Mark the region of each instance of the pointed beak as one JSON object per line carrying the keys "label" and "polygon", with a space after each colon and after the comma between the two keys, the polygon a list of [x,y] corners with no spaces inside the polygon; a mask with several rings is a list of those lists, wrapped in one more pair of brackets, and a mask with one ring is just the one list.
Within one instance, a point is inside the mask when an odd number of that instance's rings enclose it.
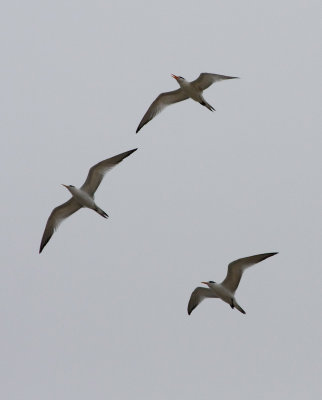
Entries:
{"label": "pointed beak", "polygon": [[65,187],[68,188],[68,186],[64,184],[61,185]]}
{"label": "pointed beak", "polygon": [[173,74],[170,75],[175,79],[178,80],[179,77]]}
{"label": "pointed beak", "polygon": [[207,282],[200,282],[207,285],[209,283]]}

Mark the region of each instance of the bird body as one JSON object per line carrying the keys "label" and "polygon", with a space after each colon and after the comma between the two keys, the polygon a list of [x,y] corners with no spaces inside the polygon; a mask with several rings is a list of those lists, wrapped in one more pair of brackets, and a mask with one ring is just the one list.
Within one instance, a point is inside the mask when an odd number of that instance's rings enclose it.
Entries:
{"label": "bird body", "polygon": [[71,185],[66,185],[62,185],[67,188],[70,192],[75,200],[83,207],[85,207],[96,210],[94,209],[97,207],[94,200],[94,196],[91,196],[86,192],[80,188],[77,188]]}
{"label": "bird body", "polygon": [[90,168],[88,175],[83,185],[79,189],[72,185],[62,185],[68,189],[72,196],[68,201],[55,208],[49,216],[42,238],[39,251],[40,254],[48,242],[59,225],[62,221],[83,207],[91,209],[95,211],[104,218],[108,218],[107,213],[97,206],[94,200],[94,195],[102,180],[106,172],[115,166],[125,158],[132,154],[132,153],[138,149],[133,149],[102,161],[96,164]]}
{"label": "bird body", "polygon": [[180,76],[172,75],[172,76],[178,83],[180,87],[179,89],[173,91],[161,93],[150,106],[141,121],[136,131],[137,134],[141,128],[151,120],[167,106],[190,98],[212,111],[216,110],[203,98],[203,91],[215,82],[230,79],[235,79],[236,77],[222,75],[209,73],[201,73],[197,79],[191,82]]}
{"label": "bird body", "polygon": [[177,81],[181,88],[188,98],[190,98],[195,101],[199,103],[207,108],[211,111],[215,111],[214,107],[213,107],[204,99],[203,94],[203,90],[199,90],[199,88],[194,85],[193,82],[189,82],[183,78],[181,77],[177,79]]}
{"label": "bird body", "polygon": [[208,286],[208,288],[202,287],[197,287],[192,293],[188,305],[188,314],[190,315],[193,310],[206,298],[219,298],[230,305],[232,309],[235,308],[245,315],[245,312],[238,303],[235,298],[235,293],[245,269],[264,260],[269,257],[270,257],[279,253],[273,252],[275,253],[265,253],[239,259],[234,261],[229,264],[226,277],[222,283],[217,283],[213,281],[200,282]]}
{"label": "bird body", "polygon": [[72,195],[74,200],[82,207],[91,209],[95,211],[100,215],[105,218],[108,218],[108,216],[101,208],[97,206],[94,200],[94,194],[93,196],[89,195],[86,191],[81,188],[77,188],[71,185],[66,185],[62,185],[67,188],[70,192]]}
{"label": "bird body", "polygon": [[234,296],[234,293],[232,292],[223,285],[215,282],[209,281],[211,282],[201,282],[208,285],[209,289],[208,288],[209,291],[214,293],[214,295],[210,297],[215,297],[219,298],[228,304],[233,308],[235,307],[236,308],[241,312],[245,314],[245,312],[239,305],[236,300]]}
{"label": "bird body", "polygon": [[224,286],[215,282],[208,282],[209,290],[213,290],[216,295],[216,296],[224,301],[229,304],[231,304],[231,300],[234,298],[234,294],[230,291]]}
{"label": "bird body", "polygon": [[197,102],[203,101],[204,99],[202,95],[202,91],[196,90],[196,89],[192,83],[181,77],[176,77],[174,76],[181,88],[183,90],[187,97],[192,99],[196,101]]}

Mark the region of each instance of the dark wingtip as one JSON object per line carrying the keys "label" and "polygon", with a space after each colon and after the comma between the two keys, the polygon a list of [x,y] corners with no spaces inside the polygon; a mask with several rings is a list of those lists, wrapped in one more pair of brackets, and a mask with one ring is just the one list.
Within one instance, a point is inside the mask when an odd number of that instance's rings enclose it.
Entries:
{"label": "dark wingtip", "polygon": [[188,306],[187,311],[188,315],[191,315],[192,311],[197,307],[192,307],[190,310]]}
{"label": "dark wingtip", "polygon": [[124,153],[122,153],[123,157],[121,160],[122,161],[126,158],[128,157],[136,151],[139,149],[137,148],[130,150]]}
{"label": "dark wingtip", "polygon": [[138,133],[146,123],[142,124],[142,121],[141,121],[136,130],[136,133]]}
{"label": "dark wingtip", "polygon": [[47,243],[48,243],[49,239],[45,242],[42,242],[39,249],[39,254],[42,252]]}
{"label": "dark wingtip", "polygon": [[261,261],[263,261],[270,257],[274,256],[275,255],[279,253],[277,252],[273,252],[269,253],[263,254],[263,257]]}
{"label": "dark wingtip", "polygon": [[[136,130],[136,133],[138,133],[151,119],[147,121],[146,120],[143,124],[142,122],[143,121],[141,121]],[[143,118],[144,120],[144,117]]]}

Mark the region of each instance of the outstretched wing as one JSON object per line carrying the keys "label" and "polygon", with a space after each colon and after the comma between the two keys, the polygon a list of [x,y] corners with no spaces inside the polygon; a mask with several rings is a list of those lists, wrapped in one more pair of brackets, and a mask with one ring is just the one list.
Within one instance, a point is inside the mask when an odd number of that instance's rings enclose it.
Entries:
{"label": "outstretched wing", "polygon": [[184,100],[188,99],[188,97],[181,88],[177,89],[178,90],[162,93],[154,100],[143,117],[136,131],[137,134],[141,128],[151,120],[167,106]]}
{"label": "outstretched wing", "polygon": [[90,168],[87,178],[81,188],[83,190],[90,195],[93,196],[101,182],[104,177],[105,173],[115,166],[138,149],[133,149],[110,158],[102,161],[95,165]]}
{"label": "outstretched wing", "polygon": [[206,298],[209,297],[218,297],[214,294],[213,290],[212,292],[209,288],[200,287],[197,287],[192,293],[189,301],[187,310],[189,315],[190,315],[193,310]]}
{"label": "outstretched wing", "polygon": [[71,199],[57,207],[53,209],[48,219],[42,238],[40,246],[39,253],[41,253],[43,249],[50,239],[61,222],[68,217],[83,207],[73,198]]}
{"label": "outstretched wing", "polygon": [[247,257],[238,259],[232,262],[228,265],[228,269],[227,276],[221,284],[231,292],[234,293],[238,286],[242,276],[244,270],[251,266],[260,262],[271,256],[278,254],[276,251],[272,253],[266,253]]}
{"label": "outstretched wing", "polygon": [[197,89],[201,91],[205,90],[206,89],[214,83],[223,80],[231,79],[235,79],[238,77],[234,77],[216,74],[208,73],[201,73],[197,79],[191,82],[192,85]]}

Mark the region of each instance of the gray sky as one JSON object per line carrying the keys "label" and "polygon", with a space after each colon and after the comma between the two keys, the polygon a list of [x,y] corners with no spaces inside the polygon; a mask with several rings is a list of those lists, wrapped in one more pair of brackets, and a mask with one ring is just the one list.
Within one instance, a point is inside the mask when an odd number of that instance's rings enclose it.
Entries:
{"label": "gray sky", "polygon": [[[8,400],[105,399],[207,399],[214,397],[245,399],[288,399],[318,398],[321,393],[321,296],[322,264],[321,102],[320,1],[207,1],[163,2],[53,1],[6,1],[1,10],[1,129],[2,193],[1,222],[2,264],[0,284],[1,352],[0,362],[1,398]],[[111,216],[107,221],[89,210],[81,210],[62,224],[40,256],[38,250],[45,223],[52,209],[70,197],[60,183],[82,185],[90,165],[136,146],[140,149],[107,175],[96,195],[97,203]],[[281,252],[245,273],[236,297],[247,313],[246,317],[219,300],[205,301],[188,317],[186,308],[191,292],[203,280],[222,281],[228,263],[236,258],[275,250]],[[168,108],[135,135],[135,130],[146,109],[160,92],[178,88],[171,72],[194,80],[202,71],[242,77],[214,85],[205,92],[205,99],[218,110],[214,114],[190,100]]]}

